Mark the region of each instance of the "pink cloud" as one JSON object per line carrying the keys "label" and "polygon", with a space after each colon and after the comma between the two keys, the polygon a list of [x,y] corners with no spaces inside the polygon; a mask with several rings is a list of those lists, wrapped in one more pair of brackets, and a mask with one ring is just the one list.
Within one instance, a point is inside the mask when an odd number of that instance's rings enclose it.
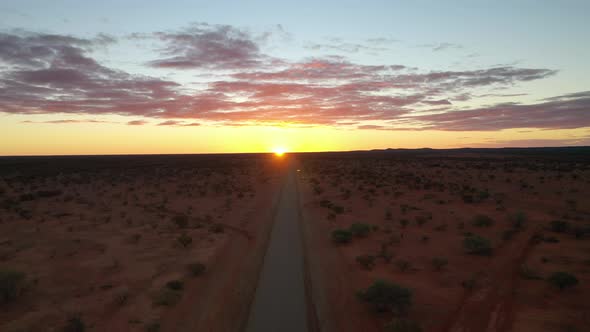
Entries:
{"label": "pink cloud", "polygon": [[[422,72],[399,65],[366,65],[351,62],[336,56],[295,61],[276,59],[262,53],[256,37],[230,26],[199,25],[179,32],[161,32],[139,37],[155,38],[164,43],[160,58],[151,62],[150,66],[172,68],[206,68],[211,71],[232,69],[228,79],[209,82],[205,89],[190,92],[174,81],[136,75],[109,68],[97,62],[91,55],[91,49],[114,41],[108,37],[89,39],[55,35],[27,33],[0,33],[0,61],[10,64],[0,70],[0,112],[16,114],[114,114],[159,119],[159,126],[199,126],[203,121],[234,125],[289,123],[301,125],[321,125],[342,126],[353,124],[362,129],[403,130],[427,129],[444,130],[497,130],[511,128],[577,128],[590,126],[590,95],[584,92],[551,98],[529,105],[510,103],[466,110],[455,109],[452,102],[469,100],[475,97],[474,89],[483,87],[504,88],[518,83],[547,78],[555,74],[554,70],[538,68],[497,67],[479,70]],[[127,122],[130,126],[145,124],[144,119]],[[374,125],[367,121],[381,121],[387,125]]]}

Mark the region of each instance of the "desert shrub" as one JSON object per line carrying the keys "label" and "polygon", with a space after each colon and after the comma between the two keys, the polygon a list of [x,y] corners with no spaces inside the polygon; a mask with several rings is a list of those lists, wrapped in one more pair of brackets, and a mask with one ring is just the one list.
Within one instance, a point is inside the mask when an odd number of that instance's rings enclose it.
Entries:
{"label": "desert shrub", "polygon": [[370,270],[375,266],[375,256],[367,254],[363,254],[356,257],[356,261],[365,269]]}
{"label": "desert shrub", "polygon": [[477,285],[477,281],[475,277],[471,277],[471,278],[464,280],[461,283],[461,285],[464,289],[469,290],[473,290]]}
{"label": "desert shrub", "polygon": [[333,242],[340,244],[349,243],[352,239],[353,234],[350,230],[344,229],[337,229],[332,232],[332,238]]}
{"label": "desert shrub", "polygon": [[412,302],[412,293],[410,289],[401,286],[397,284],[381,280],[377,280],[365,290],[358,292],[357,295],[359,299],[370,304],[376,312],[395,311],[399,313],[404,313],[411,304]]}
{"label": "desert shrub", "polygon": [[354,236],[359,237],[365,237],[370,233],[371,229],[370,225],[362,223],[353,223],[350,227],[350,231]]}
{"label": "desert shrub", "polygon": [[154,305],[163,306],[172,306],[174,305],[180,300],[181,294],[179,291],[172,290],[167,288],[162,288],[161,290],[154,295],[153,301]]}
{"label": "desert shrub", "polygon": [[448,225],[446,224],[442,224],[437,226],[433,229],[436,231],[443,232],[441,231],[446,231],[448,227]]}
{"label": "desert shrub", "polygon": [[462,197],[462,201],[463,199],[464,203],[474,203],[474,199],[472,195],[468,194],[463,194]]}
{"label": "desert shrub", "polygon": [[392,220],[392,213],[391,209],[386,209],[385,214],[385,219],[388,220]]}
{"label": "desert shrub", "polygon": [[336,205],[333,205],[331,208],[333,212],[337,214],[341,214],[344,213],[344,207]]}
{"label": "desert shrub", "polygon": [[416,322],[412,320],[406,319],[395,319],[390,322],[391,323],[386,324],[385,329],[386,331],[391,332],[421,332],[423,331],[420,325]]}
{"label": "desert shrub", "polygon": [[579,226],[577,227],[573,227],[571,231],[572,231],[573,235],[578,239],[580,239],[584,237],[588,234],[590,234],[590,227],[586,226],[586,227]]}
{"label": "desert shrub", "polygon": [[557,287],[561,290],[577,285],[579,281],[578,280],[575,276],[569,273],[565,272],[555,272],[548,278],[548,282]]}
{"label": "desert shrub", "polygon": [[58,196],[62,195],[62,191],[60,190],[40,190],[35,194],[39,197],[45,198]]}
{"label": "desert shrub", "polygon": [[113,300],[114,304],[118,306],[123,306],[128,303],[129,297],[129,291],[126,289],[124,289],[115,294]]}
{"label": "desert shrub", "polygon": [[387,263],[391,262],[391,261],[393,257],[393,253],[388,250],[388,246],[386,244],[382,244],[381,247],[379,254],[378,253],[377,257],[381,258]]}
{"label": "desert shrub", "polygon": [[550,226],[551,231],[558,233],[562,233],[568,231],[570,227],[570,226],[569,222],[565,221],[557,220],[553,220],[555,221],[551,221]]}
{"label": "desert shrub", "polygon": [[463,243],[464,248],[469,254],[482,255],[491,255],[493,249],[489,240],[483,237],[476,235],[465,236]]}
{"label": "desert shrub", "polygon": [[416,216],[415,219],[415,221],[418,226],[422,226],[423,225],[427,222],[427,218],[423,216]]}
{"label": "desert shrub", "polygon": [[553,236],[547,236],[549,237],[544,237],[543,240],[544,242],[551,243],[559,243],[559,239]]}
{"label": "desert shrub", "polygon": [[189,246],[192,242],[192,238],[186,234],[181,234],[177,239],[181,246],[185,248]]}
{"label": "desert shrub", "polygon": [[220,224],[214,224],[210,226],[209,231],[213,233],[223,233],[224,231],[224,225]]}
{"label": "desert shrub", "polygon": [[474,217],[472,221],[472,224],[477,227],[488,227],[492,225],[493,224],[493,220],[488,216],[487,215],[479,214]]}
{"label": "desert shrub", "polygon": [[440,271],[445,267],[448,265],[448,259],[441,257],[436,257],[431,260],[432,265],[436,271]]}
{"label": "desert shrub", "polygon": [[151,322],[145,326],[145,332],[159,332],[161,328],[161,324],[158,322]]}
{"label": "desert shrub", "polygon": [[192,276],[197,276],[201,275],[206,271],[206,267],[204,264],[197,262],[196,262],[188,265],[187,264],[187,268],[189,272]]}
{"label": "desert shrub", "polygon": [[403,272],[404,272],[410,269],[411,265],[411,264],[409,261],[405,260],[397,260],[395,263],[399,270]]}
{"label": "desert shrub", "polygon": [[62,329],[63,332],[84,332],[86,328],[85,324],[82,320],[80,316],[76,315],[67,319],[65,326]]}
{"label": "desert shrub", "polygon": [[408,225],[409,221],[406,219],[402,219],[401,218],[400,223],[402,227],[403,228],[404,228]]}
{"label": "desert shrub", "polygon": [[511,240],[515,233],[515,229],[509,229],[502,232],[502,239],[505,241]]}
{"label": "desert shrub", "polygon": [[29,193],[25,194],[20,195],[19,199],[21,202],[30,201],[34,200],[35,198],[33,194]]}
{"label": "desert shrub", "polygon": [[324,190],[319,186],[314,186],[314,192],[317,196],[318,195],[322,194]]}
{"label": "desert shrub", "polygon": [[519,230],[523,228],[527,220],[527,216],[524,212],[520,211],[511,216],[510,219],[512,223],[512,228],[516,230]]}
{"label": "desert shrub", "polygon": [[188,217],[185,215],[177,215],[172,218],[172,219],[175,224],[180,228],[185,228],[188,224]]}
{"label": "desert shrub", "polygon": [[542,279],[537,272],[533,270],[529,267],[528,266],[523,264],[520,268],[520,271],[519,271],[522,278],[531,280],[535,280]]}
{"label": "desert shrub", "polygon": [[178,291],[183,289],[184,288],[184,284],[182,281],[178,280],[172,280],[166,283],[166,287],[172,290],[174,290]]}
{"label": "desert shrub", "polygon": [[10,270],[0,270],[0,304],[10,303],[18,299],[24,290],[25,286],[25,274],[21,272]]}

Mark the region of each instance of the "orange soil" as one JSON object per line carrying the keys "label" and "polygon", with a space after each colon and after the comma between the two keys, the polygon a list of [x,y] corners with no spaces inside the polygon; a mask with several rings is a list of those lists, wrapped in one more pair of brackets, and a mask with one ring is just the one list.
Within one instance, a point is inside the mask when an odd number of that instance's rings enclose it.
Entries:
{"label": "orange soil", "polygon": [[[587,301],[590,291],[590,234],[580,240],[569,234],[557,234],[549,231],[547,225],[552,220],[568,220],[572,225],[588,227],[590,212],[590,170],[583,164],[500,158],[478,161],[449,158],[443,160],[411,158],[399,159],[325,158],[309,156],[302,160],[299,183],[304,219],[304,229],[309,248],[311,273],[314,280],[314,297],[319,324],[323,331],[382,331],[384,324],[392,319],[392,314],[375,314],[355,297],[355,292],[368,287],[376,278],[391,281],[413,289],[413,304],[406,318],[418,321],[424,331],[585,331],[590,325],[590,305]],[[354,222],[361,222],[379,226],[367,238],[354,238],[350,244],[336,246],[330,239],[331,230],[348,227]],[[579,279],[579,284],[572,289],[558,291],[546,281],[525,279],[521,271],[523,265],[544,278],[557,271],[571,272]],[[465,231],[475,233],[491,240],[495,251],[489,257],[466,254],[462,246]],[[394,255],[391,263],[377,257],[374,269],[365,270],[354,259],[361,254],[377,255],[383,246]],[[502,232],[511,228],[510,216],[520,210],[527,215],[526,227],[508,240],[503,240]],[[477,203],[465,203],[461,196],[467,187],[489,191],[489,197]],[[484,214],[495,220],[491,227],[477,227],[470,222],[476,214]],[[441,271],[435,271],[431,263],[433,257],[446,257],[450,263]],[[344,212],[340,214],[319,205],[324,199],[344,208]],[[536,233],[546,237],[556,237],[560,243],[534,242],[530,239]],[[399,259],[411,262],[411,268],[403,273],[395,264]],[[462,282],[473,278],[475,286],[471,291],[462,287]],[[403,219],[410,221],[406,228],[399,223]],[[418,224],[416,217],[426,219],[423,225]],[[391,211],[391,218],[386,218],[386,211]],[[321,194],[313,192],[318,187]]]}
{"label": "orange soil", "polygon": [[[24,331],[59,330],[71,316],[79,316],[92,331],[143,331],[151,324],[161,324],[161,331],[206,330],[215,331],[234,330],[247,313],[250,297],[253,292],[272,216],[272,208],[283,178],[281,168],[260,159],[241,163],[230,163],[219,168],[204,167],[176,168],[174,164],[142,169],[99,169],[89,172],[30,177],[22,176],[0,177],[0,201],[5,202],[0,209],[0,268],[26,272],[28,286],[22,297],[12,304],[5,305],[0,312],[0,331]],[[154,305],[154,299],[167,282],[178,279],[185,283],[179,303],[171,306]],[[199,261],[207,266],[205,274],[198,277],[188,276],[187,264]],[[60,195],[20,199],[23,194],[35,193],[41,190],[60,190]],[[184,249],[176,239],[182,234],[190,236],[193,242]],[[180,227],[172,221],[176,215],[187,215],[188,225]]]}

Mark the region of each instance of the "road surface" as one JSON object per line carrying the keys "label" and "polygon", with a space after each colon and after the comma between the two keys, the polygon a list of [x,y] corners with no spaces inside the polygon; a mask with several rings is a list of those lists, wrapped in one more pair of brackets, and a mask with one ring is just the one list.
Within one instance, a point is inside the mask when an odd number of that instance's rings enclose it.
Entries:
{"label": "road surface", "polygon": [[294,168],[290,167],[286,184],[282,192],[271,235],[270,242],[264,260],[253,303],[251,307],[246,332],[308,332],[307,314],[304,280],[304,266],[302,242],[299,221],[297,190]]}

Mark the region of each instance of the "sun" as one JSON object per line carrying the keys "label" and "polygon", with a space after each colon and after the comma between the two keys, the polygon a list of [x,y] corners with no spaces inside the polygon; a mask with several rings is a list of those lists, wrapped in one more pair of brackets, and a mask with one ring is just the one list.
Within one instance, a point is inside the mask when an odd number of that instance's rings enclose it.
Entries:
{"label": "sun", "polygon": [[286,149],[285,149],[281,147],[277,148],[276,147],[273,151],[275,155],[275,156],[280,157],[281,157],[286,153]]}

